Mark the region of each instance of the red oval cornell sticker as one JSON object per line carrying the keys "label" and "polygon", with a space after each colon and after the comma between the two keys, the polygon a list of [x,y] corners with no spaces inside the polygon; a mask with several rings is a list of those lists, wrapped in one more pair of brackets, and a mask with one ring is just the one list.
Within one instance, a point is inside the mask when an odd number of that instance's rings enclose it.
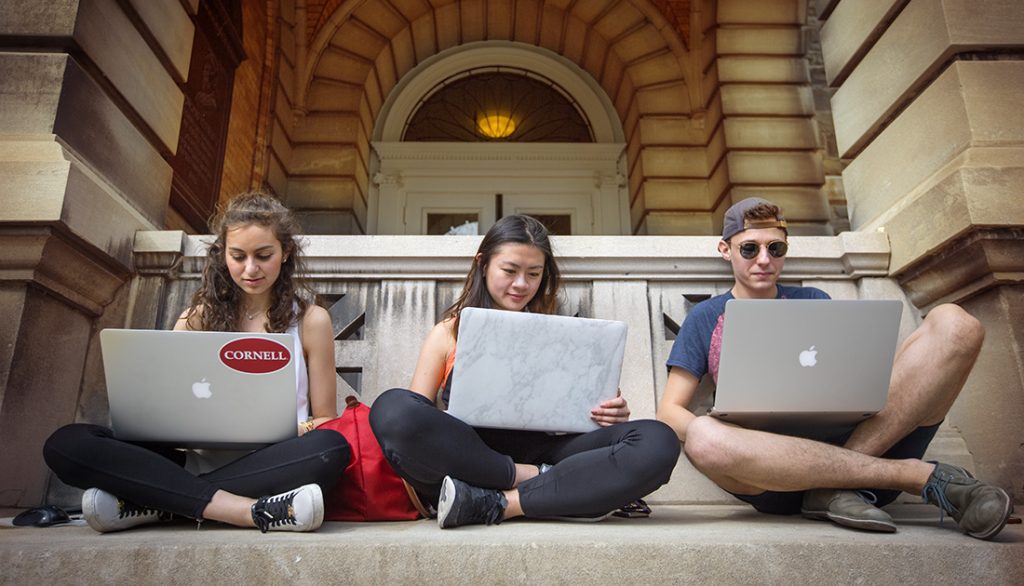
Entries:
{"label": "red oval cornell sticker", "polygon": [[242,338],[230,342],[221,348],[219,355],[221,362],[230,368],[240,372],[252,374],[264,374],[274,372],[283,368],[287,365],[291,358],[290,349],[275,341],[263,338]]}

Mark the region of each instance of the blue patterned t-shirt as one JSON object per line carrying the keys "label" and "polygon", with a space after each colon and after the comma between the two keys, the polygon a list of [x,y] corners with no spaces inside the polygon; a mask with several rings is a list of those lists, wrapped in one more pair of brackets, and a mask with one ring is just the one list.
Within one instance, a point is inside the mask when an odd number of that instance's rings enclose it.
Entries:
{"label": "blue patterned t-shirt", "polygon": [[[730,291],[706,300],[696,305],[687,315],[676,338],[666,364],[670,368],[674,366],[690,372],[699,381],[709,371],[713,379],[717,383],[723,323],[726,302],[734,297]],[[825,292],[813,287],[798,287],[777,285],[777,299],[831,299]]]}

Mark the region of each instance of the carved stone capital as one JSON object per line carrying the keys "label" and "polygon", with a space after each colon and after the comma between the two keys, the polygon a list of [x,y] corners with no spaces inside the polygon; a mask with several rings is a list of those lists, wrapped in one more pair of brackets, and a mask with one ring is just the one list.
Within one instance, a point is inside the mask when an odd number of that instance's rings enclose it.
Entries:
{"label": "carved stone capital", "polygon": [[625,175],[621,173],[608,173],[594,172],[594,187],[600,189],[615,189],[625,187],[626,183]]}
{"label": "carved stone capital", "polygon": [[41,289],[89,315],[98,317],[113,299],[116,292],[130,278],[129,270],[68,232],[56,226],[32,226],[28,227],[0,226],[0,250],[5,251],[0,257],[0,281],[20,281]]}
{"label": "carved stone capital", "polygon": [[400,173],[383,173],[379,172],[374,175],[373,180],[375,184],[381,187],[385,187],[402,188],[402,178]]}
{"label": "carved stone capital", "polygon": [[134,266],[138,274],[144,276],[158,276],[173,277],[179,270],[180,260],[183,256],[186,243],[186,233],[182,231],[140,231],[135,234],[133,256]]}
{"label": "carved stone capital", "polygon": [[943,248],[892,276],[900,283],[915,306],[925,311],[941,303],[962,301],[986,290],[1002,285],[1024,283],[1024,227],[996,227],[992,228],[978,228],[951,242]]}

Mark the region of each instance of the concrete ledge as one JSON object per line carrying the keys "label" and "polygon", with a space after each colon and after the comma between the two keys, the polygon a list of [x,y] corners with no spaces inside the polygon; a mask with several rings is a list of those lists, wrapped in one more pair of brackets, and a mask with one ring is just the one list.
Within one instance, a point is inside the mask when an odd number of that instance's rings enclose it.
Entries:
{"label": "concrete ledge", "polygon": [[756,583],[760,584],[933,583],[1010,584],[1024,574],[1024,528],[1010,525],[994,542],[983,542],[961,535],[949,519],[939,528],[933,506],[905,505],[890,508],[900,523],[900,532],[889,535],[858,532],[799,518],[764,516],[745,506],[656,507],[651,519],[613,519],[597,524],[528,521],[508,522],[499,527],[476,526],[441,532],[432,520],[401,523],[328,523],[316,534],[268,534],[209,525],[197,531],[188,523],[140,528],[122,533],[99,535],[87,527],[0,530],[1,583],[85,583],[209,583],[229,580],[233,583],[474,584],[558,584],[567,583],[622,584]]}

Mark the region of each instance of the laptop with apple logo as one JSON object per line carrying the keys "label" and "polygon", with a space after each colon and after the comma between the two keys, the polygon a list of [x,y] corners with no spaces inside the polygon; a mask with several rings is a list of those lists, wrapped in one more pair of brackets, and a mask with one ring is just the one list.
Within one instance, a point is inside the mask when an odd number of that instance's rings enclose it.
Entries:
{"label": "laptop with apple logo", "polygon": [[710,415],[745,427],[778,431],[815,428],[826,430],[855,424],[877,413],[886,403],[902,312],[902,302],[896,300],[749,300],[731,299],[726,304],[717,387]]}
{"label": "laptop with apple logo", "polygon": [[294,337],[288,334],[204,332],[149,330],[104,329],[100,337],[112,429],[116,438],[131,441],[194,448],[252,449],[295,437],[297,433],[297,385]]}

